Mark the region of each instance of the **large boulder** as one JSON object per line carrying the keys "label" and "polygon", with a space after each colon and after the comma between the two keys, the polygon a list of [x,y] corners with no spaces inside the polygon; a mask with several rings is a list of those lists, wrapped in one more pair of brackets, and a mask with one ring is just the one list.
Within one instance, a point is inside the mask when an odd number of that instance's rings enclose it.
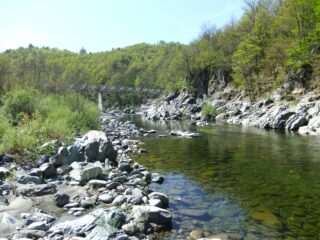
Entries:
{"label": "large boulder", "polygon": [[85,134],[82,138],[77,140],[75,144],[81,146],[82,149],[84,149],[84,154],[86,162],[103,161],[108,158],[110,162],[114,162],[116,161],[117,153],[114,149],[112,144],[106,136],[105,132],[92,130]]}

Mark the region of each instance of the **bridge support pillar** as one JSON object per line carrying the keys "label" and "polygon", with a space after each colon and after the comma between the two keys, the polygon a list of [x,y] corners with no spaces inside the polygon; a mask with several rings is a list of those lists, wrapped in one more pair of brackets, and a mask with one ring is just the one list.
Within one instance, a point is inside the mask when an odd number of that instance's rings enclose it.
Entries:
{"label": "bridge support pillar", "polygon": [[102,112],[104,110],[103,105],[102,94],[103,93],[99,91],[98,94],[98,109]]}

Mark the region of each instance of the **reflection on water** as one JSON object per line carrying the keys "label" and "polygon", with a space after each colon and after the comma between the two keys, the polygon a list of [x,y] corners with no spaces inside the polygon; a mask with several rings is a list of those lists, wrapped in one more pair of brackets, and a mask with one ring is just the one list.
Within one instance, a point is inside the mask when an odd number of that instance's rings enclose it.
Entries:
{"label": "reflection on water", "polygon": [[[162,173],[167,178],[163,185],[152,185],[151,187],[169,195],[171,202],[170,208],[174,211],[174,227],[176,231],[167,238],[185,237],[191,230],[199,228],[214,234],[226,233],[234,239],[320,239],[320,217],[320,138],[314,137],[302,137],[296,134],[280,133],[236,126],[215,124],[204,128],[191,128],[191,130],[200,132],[202,137],[191,139],[173,137],[161,138],[154,136],[142,138],[145,143],[144,148],[148,150],[147,154],[134,156],[135,160],[149,168]],[[185,122],[172,122],[165,124],[149,122],[144,122],[139,118],[133,118],[136,124],[147,129],[158,129],[162,135],[169,129],[189,130],[189,125]]]}

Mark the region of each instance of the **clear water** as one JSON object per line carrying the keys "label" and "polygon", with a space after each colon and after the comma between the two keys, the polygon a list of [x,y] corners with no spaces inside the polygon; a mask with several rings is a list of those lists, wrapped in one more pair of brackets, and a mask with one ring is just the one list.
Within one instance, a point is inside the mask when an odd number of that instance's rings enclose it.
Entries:
{"label": "clear water", "polygon": [[320,239],[320,137],[305,137],[290,133],[269,131],[238,126],[214,124],[204,128],[191,128],[184,122],[157,123],[145,121],[138,117],[130,118],[140,127],[159,130],[159,134],[164,134],[170,129],[190,130],[202,133],[199,138],[160,137],[156,135],[142,138],[147,154],[133,156],[134,159],[151,170],[159,172],[165,177],[165,181],[162,185],[152,184],[151,189],[167,194],[171,200],[170,207],[173,212],[173,231],[162,238],[171,239],[185,239],[193,229],[202,229],[211,235],[226,234],[232,239]]}

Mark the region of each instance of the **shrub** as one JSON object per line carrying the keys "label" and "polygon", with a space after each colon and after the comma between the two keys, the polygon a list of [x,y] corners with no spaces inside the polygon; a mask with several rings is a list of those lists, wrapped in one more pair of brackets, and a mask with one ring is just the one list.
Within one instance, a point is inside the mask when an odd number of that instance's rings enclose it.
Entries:
{"label": "shrub", "polygon": [[207,103],[204,103],[202,107],[201,112],[202,117],[208,118],[212,118],[216,116],[215,109]]}
{"label": "shrub", "polygon": [[76,131],[84,132],[90,129],[99,129],[98,119],[99,113],[96,105],[78,94],[74,93],[63,96],[51,95],[46,96],[34,90],[16,90],[7,94],[4,98],[4,104],[0,111],[0,151],[3,151],[24,156],[34,157],[37,148],[45,142],[52,139],[70,140]]}
{"label": "shrub", "polygon": [[34,112],[35,112],[36,108],[37,99],[39,95],[38,91],[34,90],[28,90],[20,89],[22,90],[17,90],[7,93],[4,99],[4,103],[3,108],[8,117],[10,117],[15,124],[16,124],[22,119],[24,114],[26,114],[30,116],[31,117]]}

